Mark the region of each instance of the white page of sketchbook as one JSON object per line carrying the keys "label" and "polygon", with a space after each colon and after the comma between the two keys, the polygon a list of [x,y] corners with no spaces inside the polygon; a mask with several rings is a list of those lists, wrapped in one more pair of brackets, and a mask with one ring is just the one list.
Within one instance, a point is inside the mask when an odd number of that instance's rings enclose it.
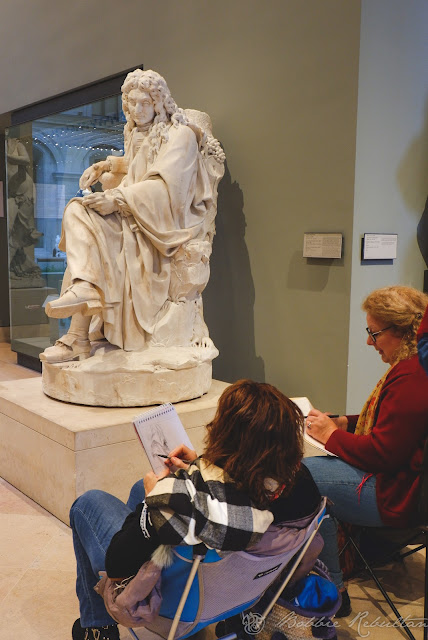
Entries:
{"label": "white page of sketchbook", "polygon": [[[300,408],[305,418],[309,412],[313,407],[311,403],[307,397],[297,397],[295,398],[289,398]],[[312,445],[314,447],[322,451],[331,456],[338,457],[332,453],[326,450],[325,446],[310,435],[308,434],[305,423],[304,432],[303,433],[305,441]]]}
{"label": "white page of sketchbook", "polygon": [[138,415],[133,422],[138,435],[153,469],[156,474],[162,472],[165,468],[164,459],[158,457],[158,454],[168,455],[170,451],[182,444],[193,450],[193,446],[187,434],[175,409],[172,404],[165,404]]}

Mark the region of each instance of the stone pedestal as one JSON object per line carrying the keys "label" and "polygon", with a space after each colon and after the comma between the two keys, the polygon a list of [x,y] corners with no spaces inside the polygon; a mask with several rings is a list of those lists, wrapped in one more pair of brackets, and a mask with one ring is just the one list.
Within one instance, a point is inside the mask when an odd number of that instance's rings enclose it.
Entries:
{"label": "stone pedestal", "polygon": [[[109,408],[72,405],[49,398],[42,392],[42,382],[40,378],[0,383],[0,475],[9,482],[64,522],[68,524],[69,509],[73,501],[86,490],[94,488],[106,490],[125,501],[133,483],[144,476],[150,466],[131,422],[135,416],[143,412],[145,408]],[[175,407],[194,447],[198,453],[202,452],[206,424],[213,418],[219,397],[228,384],[220,381],[213,381],[209,392],[201,398],[179,403]]]}
{"label": "stone pedestal", "polygon": [[108,407],[141,407],[168,402],[176,403],[200,397],[208,392],[212,383],[212,359],[218,356],[218,351],[209,339],[208,346],[182,347],[150,347],[142,351],[126,352],[105,342],[93,343],[90,357],[82,361],[74,361],[53,364],[43,361],[42,382],[43,391],[49,396],[58,400],[84,405]]}

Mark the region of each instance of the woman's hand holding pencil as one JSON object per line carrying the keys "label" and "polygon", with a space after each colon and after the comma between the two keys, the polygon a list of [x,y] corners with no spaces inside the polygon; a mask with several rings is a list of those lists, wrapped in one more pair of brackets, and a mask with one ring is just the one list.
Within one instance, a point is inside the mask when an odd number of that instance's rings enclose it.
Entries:
{"label": "woman's hand holding pencil", "polygon": [[194,461],[197,457],[197,452],[184,445],[180,445],[174,449],[170,452],[168,456],[161,455],[157,454],[162,458],[165,458],[165,464],[169,467],[183,468],[186,469],[189,464]]}

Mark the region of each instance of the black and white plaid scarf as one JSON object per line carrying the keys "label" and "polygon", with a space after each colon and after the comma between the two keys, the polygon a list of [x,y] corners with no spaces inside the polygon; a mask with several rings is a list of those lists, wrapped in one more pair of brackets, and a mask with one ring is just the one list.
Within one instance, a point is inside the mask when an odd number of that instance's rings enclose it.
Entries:
{"label": "black and white plaid scarf", "polygon": [[197,458],[186,470],[180,469],[175,474],[159,480],[145,500],[151,520],[163,544],[175,546],[179,544],[196,545],[202,542],[207,546],[216,550],[227,551],[242,550],[257,543],[273,520],[271,511],[256,508],[247,495],[237,489],[235,483],[221,468],[209,464],[202,458]]}

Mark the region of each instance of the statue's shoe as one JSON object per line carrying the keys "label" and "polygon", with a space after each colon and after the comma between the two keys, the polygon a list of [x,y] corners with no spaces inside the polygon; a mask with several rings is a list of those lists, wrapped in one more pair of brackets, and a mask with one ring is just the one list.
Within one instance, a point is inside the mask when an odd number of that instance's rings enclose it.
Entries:
{"label": "statue's shoe", "polygon": [[89,316],[101,313],[102,309],[101,300],[97,290],[93,286],[88,283],[79,283],[71,285],[64,294],[57,299],[46,304],[46,313],[49,317],[56,318],[66,318],[78,312],[86,316]]}
{"label": "statue's shoe", "polygon": [[74,360],[83,360],[90,357],[91,346],[89,340],[80,338],[76,335],[69,332],[56,341],[54,345],[45,349],[45,351],[38,356],[42,362],[53,363],[67,362]]}

